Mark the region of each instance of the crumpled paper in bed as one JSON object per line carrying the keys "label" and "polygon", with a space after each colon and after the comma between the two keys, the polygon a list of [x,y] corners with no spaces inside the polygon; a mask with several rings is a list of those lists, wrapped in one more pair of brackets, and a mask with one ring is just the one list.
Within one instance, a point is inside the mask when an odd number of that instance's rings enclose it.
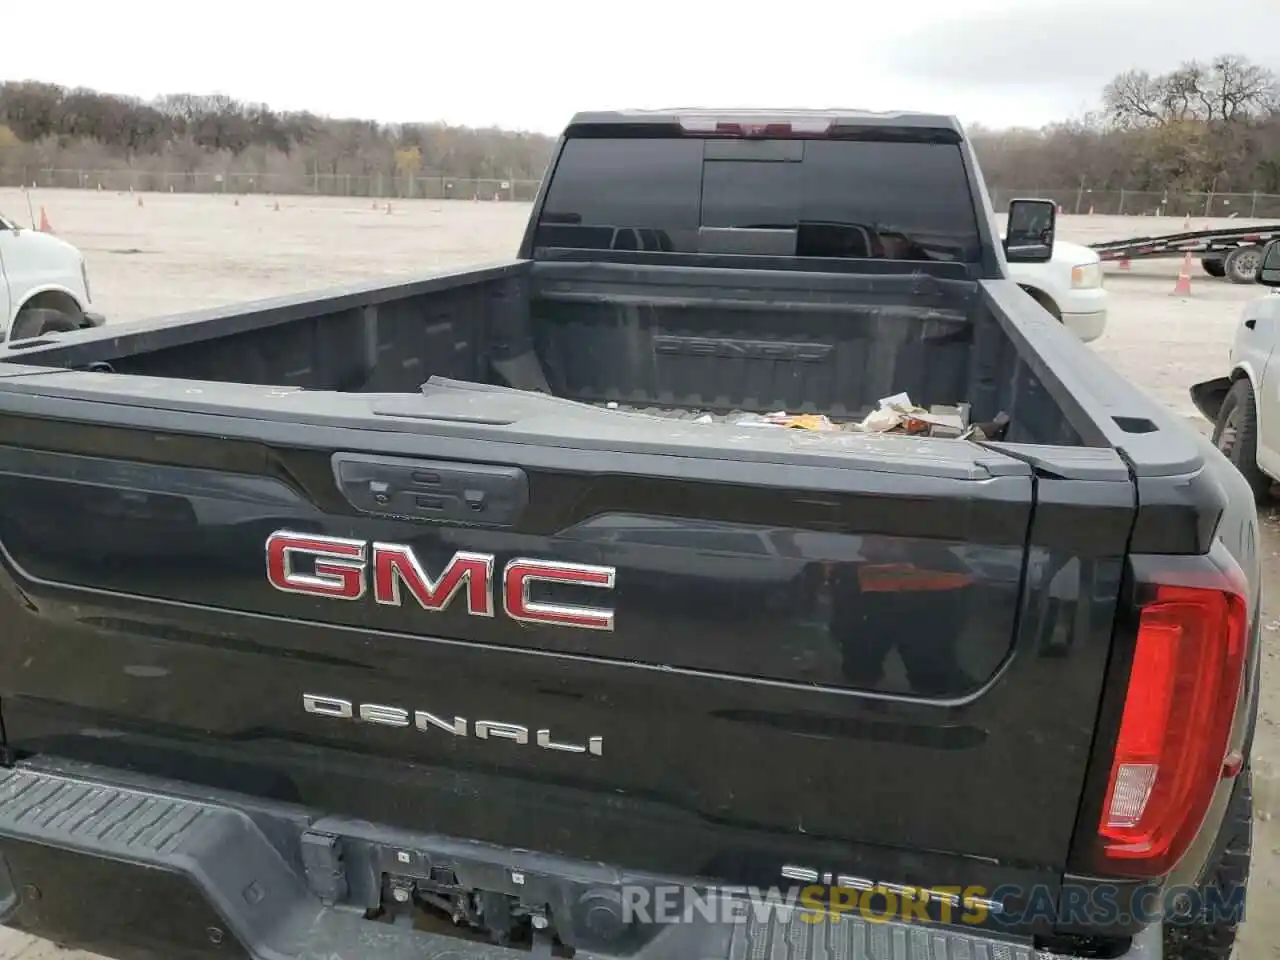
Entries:
{"label": "crumpled paper in bed", "polygon": [[934,405],[929,411],[913,403],[906,392],[880,399],[878,407],[851,428],[862,432],[875,433],[899,432],[910,434],[925,434],[935,437],[961,437],[968,426],[968,403],[955,406]]}

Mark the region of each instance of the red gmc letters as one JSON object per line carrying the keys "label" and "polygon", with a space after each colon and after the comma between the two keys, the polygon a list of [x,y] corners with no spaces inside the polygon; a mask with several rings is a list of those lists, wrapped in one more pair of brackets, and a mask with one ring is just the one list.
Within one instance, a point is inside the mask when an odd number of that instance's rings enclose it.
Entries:
{"label": "red gmc letters", "polygon": [[[441,612],[460,596],[470,616],[493,617],[495,608],[493,595],[495,558],[487,553],[456,552],[437,578],[426,571],[409,546],[282,531],[276,531],[266,541],[267,580],[276,589],[286,593],[353,601],[363,599],[371,585],[375,603],[400,607],[408,596],[426,611]],[[607,631],[614,630],[613,609],[532,600],[531,587],[538,583],[559,583],[613,590],[617,571],[610,567],[520,558],[508,562],[502,575],[502,597],[506,615],[520,622]]]}

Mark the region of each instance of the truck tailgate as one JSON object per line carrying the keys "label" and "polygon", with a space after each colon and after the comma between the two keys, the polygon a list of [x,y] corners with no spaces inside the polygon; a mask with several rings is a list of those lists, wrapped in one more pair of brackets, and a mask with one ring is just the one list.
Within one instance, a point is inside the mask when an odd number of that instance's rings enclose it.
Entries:
{"label": "truck tailgate", "polygon": [[484,428],[417,420],[386,399],[233,387],[216,404],[137,377],[33,373],[3,381],[0,399],[0,543],[2,554],[0,693],[9,748],[73,758],[304,805],[313,811],[664,873],[766,883],[812,869],[912,883],[971,882],[984,871],[1056,872],[1065,861],[1091,741],[1134,497],[1124,466],[1111,450],[1077,450],[1073,471],[1046,479],[1012,456],[966,442],[854,437],[834,446],[784,432],[749,444],[726,428],[718,449],[699,425],[651,424],[604,412],[557,419],[538,412]]}

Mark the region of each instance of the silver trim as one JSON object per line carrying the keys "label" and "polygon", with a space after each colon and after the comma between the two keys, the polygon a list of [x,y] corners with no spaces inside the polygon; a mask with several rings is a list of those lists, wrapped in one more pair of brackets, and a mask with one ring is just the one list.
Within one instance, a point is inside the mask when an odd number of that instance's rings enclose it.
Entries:
{"label": "silver trim", "polygon": [[[427,606],[411,587],[409,591],[426,612],[442,612],[448,608],[460,590],[466,587],[466,601],[469,614],[473,616],[494,617],[493,582],[495,559],[492,555],[461,551],[454,554],[437,580],[425,571],[412,548],[406,545],[380,542],[374,542],[370,548],[375,600],[380,605],[402,606],[401,585],[406,582],[405,574],[394,561],[403,561],[423,585],[433,606]],[[476,574],[471,564],[483,565],[483,608],[477,611],[471,604],[471,580]],[[385,598],[379,595],[378,564],[381,557],[390,557],[393,561],[390,573],[390,597]],[[458,564],[466,564],[451,587],[442,599],[437,600],[436,595]]]}
{"label": "silver trim", "polygon": [[[616,584],[616,567],[567,563],[520,557],[507,562],[503,575],[503,591],[504,609],[510,618],[519,622],[562,626],[606,632],[613,632],[615,612],[613,608],[591,607],[533,601],[529,595],[532,582],[570,583],[581,586],[612,590]],[[603,582],[589,583],[572,579],[529,574],[519,577],[521,614],[512,610],[510,603],[513,572],[524,566],[532,567],[548,571],[591,575],[601,578]],[[565,622],[590,617],[603,623]]]}
{"label": "silver trim", "polygon": [[820,872],[814,869],[795,865],[783,865],[780,871],[781,877],[801,882],[864,891],[878,890],[916,901],[945,903],[952,907],[959,907],[963,903],[966,908],[981,908],[992,914],[1001,914],[1004,908],[1001,902],[984,898],[968,896],[964,897],[950,889],[937,889],[877,880],[854,875],[828,872]]}
{"label": "silver trim", "polygon": [[372,724],[395,727],[409,727],[410,719],[409,711],[401,708],[379,704],[361,703],[359,707],[359,719]]}
{"label": "silver trim", "polygon": [[304,693],[303,698],[304,710],[309,713],[342,719],[353,719],[354,715],[352,702],[344,699]]}
{"label": "silver trim", "polygon": [[603,738],[598,736],[590,737],[585,746],[576,744],[555,742],[552,738],[552,732],[548,729],[541,729],[536,732],[536,742],[539,747],[550,750],[576,754],[590,754],[596,756],[602,756]]}
{"label": "silver trim", "polygon": [[[367,591],[367,541],[303,533],[279,529],[268,536],[264,548],[268,584],[280,592],[329,599],[357,601],[363,598]],[[328,557],[321,559],[323,552],[300,547],[283,547],[281,561],[283,584],[272,579],[272,545],[277,539],[304,540],[357,551],[359,557]],[[294,582],[322,590],[345,586],[340,573],[324,573],[321,566],[326,566],[335,571],[355,571],[360,573],[360,588],[357,594],[352,596],[293,587]],[[299,574],[293,571],[292,561],[294,553],[306,553],[317,557],[315,574]]]}
{"label": "silver trim", "polygon": [[527,745],[529,741],[529,732],[527,727],[518,725],[492,721],[476,721],[473,728],[476,737],[480,739],[498,738],[507,739],[522,745]]}
{"label": "silver trim", "polygon": [[455,716],[452,725],[435,715],[422,710],[416,710],[414,714],[415,725],[421,732],[428,732],[428,726],[433,726],[455,736],[467,737],[467,721],[464,717]]}

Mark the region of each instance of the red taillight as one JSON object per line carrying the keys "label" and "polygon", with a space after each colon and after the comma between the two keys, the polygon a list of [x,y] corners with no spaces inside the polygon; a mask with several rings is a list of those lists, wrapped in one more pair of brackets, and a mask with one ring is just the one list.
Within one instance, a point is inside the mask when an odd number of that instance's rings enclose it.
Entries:
{"label": "red taillight", "polygon": [[1237,568],[1226,585],[1212,586],[1162,584],[1150,587],[1150,600],[1141,607],[1136,644],[1108,786],[1098,830],[1104,860],[1113,861],[1116,872],[1145,877],[1161,876],[1177,862],[1199,830],[1221,777],[1230,775],[1227,754],[1244,671],[1247,623],[1246,586]]}
{"label": "red taillight", "polygon": [[680,118],[681,126],[686,132],[705,135],[746,138],[786,138],[794,136],[818,136],[829,132],[832,121],[826,117],[802,118],[790,121],[748,120],[724,120],[711,117],[690,117]]}

